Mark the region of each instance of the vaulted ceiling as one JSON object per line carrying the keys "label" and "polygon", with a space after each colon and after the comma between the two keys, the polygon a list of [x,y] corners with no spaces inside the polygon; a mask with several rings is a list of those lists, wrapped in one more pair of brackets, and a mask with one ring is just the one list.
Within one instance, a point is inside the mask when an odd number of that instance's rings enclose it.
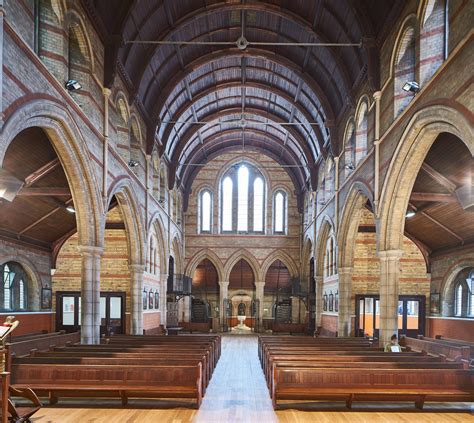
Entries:
{"label": "vaulted ceiling", "polygon": [[[187,188],[196,172],[195,164],[201,164],[224,151],[241,148],[262,151],[287,167],[298,191],[302,191],[305,185],[316,181],[316,161],[331,150],[337,155],[339,148],[335,127],[346,108],[353,103],[360,84],[367,80],[372,88],[379,88],[378,44],[384,38],[385,32],[399,15],[405,1],[349,0],[275,0],[267,1],[179,0],[144,1],[132,0],[81,0],[106,44],[105,84],[111,86],[118,71],[127,83],[130,97],[138,106],[148,121],[147,150],[150,154],[156,147],[171,165],[170,185],[174,184],[176,178]],[[243,36],[248,43],[244,48],[237,48],[236,41]],[[324,46],[314,46],[314,43],[330,43]],[[296,46],[287,43],[307,43]]]}

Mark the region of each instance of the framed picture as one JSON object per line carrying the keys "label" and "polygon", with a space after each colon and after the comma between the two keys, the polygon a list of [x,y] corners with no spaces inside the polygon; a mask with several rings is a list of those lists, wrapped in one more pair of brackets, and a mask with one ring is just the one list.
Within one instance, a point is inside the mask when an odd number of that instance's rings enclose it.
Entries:
{"label": "framed picture", "polygon": [[143,302],[143,310],[146,310],[148,305],[148,293],[146,289],[144,289],[143,294],[143,298],[142,296]]}
{"label": "framed picture", "polygon": [[41,308],[44,309],[51,309],[52,307],[52,292],[51,288],[45,287],[43,287],[41,293]]}
{"label": "framed picture", "polygon": [[335,296],[335,303],[334,308],[335,312],[338,312],[339,310],[339,304],[338,291],[336,291]]}
{"label": "framed picture", "polygon": [[154,294],[150,288],[149,295],[149,308],[151,311],[154,307]]}
{"label": "framed picture", "polygon": [[155,297],[155,309],[159,309],[159,292],[157,291],[156,290],[154,295]]}
{"label": "framed picture", "polygon": [[323,311],[327,311],[328,309],[328,298],[327,294],[324,294],[323,297]]}
{"label": "framed picture", "polygon": [[431,293],[430,296],[430,313],[435,314],[439,314],[440,312],[440,293]]}
{"label": "framed picture", "polygon": [[329,296],[329,311],[331,311],[331,313],[334,309],[334,294],[331,292]]}

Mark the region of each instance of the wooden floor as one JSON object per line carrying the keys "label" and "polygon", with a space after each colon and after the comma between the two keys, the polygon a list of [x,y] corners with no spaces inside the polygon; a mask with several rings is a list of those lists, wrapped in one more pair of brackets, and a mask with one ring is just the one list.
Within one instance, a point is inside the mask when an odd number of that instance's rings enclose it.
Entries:
{"label": "wooden floor", "polygon": [[159,404],[149,401],[134,401],[126,408],[121,407],[118,401],[105,400],[91,403],[83,400],[77,402],[65,401],[56,406],[42,408],[31,421],[43,423],[142,423],[227,422],[263,423],[282,422],[351,422],[382,422],[386,423],[399,422],[421,423],[474,422],[474,404],[427,404],[424,412],[417,411],[412,404],[385,407],[379,404],[355,404],[354,409],[349,412],[342,404],[338,406],[322,404],[314,405],[304,405],[304,411],[290,408],[274,412],[271,403],[257,356],[257,340],[255,336],[245,335],[230,335],[223,337],[222,354],[200,409],[196,410],[168,402]]}

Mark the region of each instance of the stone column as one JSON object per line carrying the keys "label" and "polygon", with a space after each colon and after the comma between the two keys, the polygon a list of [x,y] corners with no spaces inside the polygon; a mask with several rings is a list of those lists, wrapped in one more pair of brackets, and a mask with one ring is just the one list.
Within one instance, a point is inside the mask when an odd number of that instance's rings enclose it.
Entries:
{"label": "stone column", "polygon": [[145,268],[144,264],[133,264],[129,265],[131,280],[131,310],[130,333],[134,335],[143,335],[143,292],[144,286],[143,279]]}
{"label": "stone column", "polygon": [[339,283],[339,300],[338,323],[338,336],[350,336],[351,330],[351,326],[352,306],[351,302],[352,272],[352,267],[342,267],[338,269]]}
{"label": "stone column", "polygon": [[103,248],[95,246],[79,246],[79,250],[82,257],[81,282],[81,343],[86,344],[98,344],[100,341],[100,325],[101,321],[100,316],[100,262],[103,251]]}
{"label": "stone column", "polygon": [[322,323],[323,302],[322,298],[323,294],[323,280],[324,280],[323,276],[316,276],[315,279],[316,283],[315,302],[315,330],[317,331],[318,327],[321,327]]}
{"label": "stone column", "polygon": [[219,293],[220,302],[219,300],[220,318],[220,322],[221,326],[224,325],[225,321],[226,315],[224,307],[224,300],[228,298],[228,290],[229,282],[227,281],[222,281],[218,283],[220,288]]}
{"label": "stone column", "polygon": [[168,275],[166,274],[161,274],[160,289],[160,321],[162,325],[166,328],[167,324],[167,281]]}
{"label": "stone column", "polygon": [[380,330],[379,335],[380,345],[384,345],[385,343],[390,341],[390,337],[394,334],[398,334],[398,299],[399,293],[400,259],[402,255],[402,250],[389,250],[378,252],[380,260]]}
{"label": "stone column", "polygon": [[264,290],[265,282],[255,282],[256,290],[256,298],[259,302],[258,315],[257,314],[258,325],[259,331],[263,331],[263,320]]}

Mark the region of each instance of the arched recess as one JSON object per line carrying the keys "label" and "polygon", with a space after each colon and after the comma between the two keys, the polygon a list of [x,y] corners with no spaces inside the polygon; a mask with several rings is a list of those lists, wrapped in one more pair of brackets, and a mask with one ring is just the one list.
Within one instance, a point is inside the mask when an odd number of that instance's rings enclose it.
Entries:
{"label": "arched recess", "polygon": [[357,166],[363,159],[367,155],[368,147],[368,102],[365,96],[360,103],[357,111],[355,120],[356,124],[355,141],[355,161],[354,165]]}
{"label": "arched recess", "polygon": [[236,263],[242,259],[246,261],[252,269],[256,283],[264,280],[260,271],[260,266],[258,262],[254,256],[246,249],[242,249],[237,251],[229,258],[225,264],[224,269],[224,281],[229,281],[231,272]]}
{"label": "arched recess", "polygon": [[96,175],[89,159],[89,151],[83,136],[69,112],[58,103],[42,99],[28,102],[7,117],[0,135],[0,139],[8,141],[0,144],[0,163],[3,163],[6,151],[11,142],[25,129],[37,127],[45,131],[58,156],[67,178],[70,187],[76,214],[77,228],[79,239],[79,244],[85,246],[101,246],[103,241],[103,205]]}
{"label": "arched recess", "polygon": [[355,126],[352,117],[347,123],[345,131],[344,140],[344,160],[342,161],[343,167],[344,172],[343,173],[345,180],[352,173],[356,166],[356,160],[355,153],[356,149],[355,138]]}
{"label": "arched recess", "polygon": [[[44,283],[39,272],[36,268],[35,264],[24,255],[18,253],[14,255],[8,254],[0,254],[0,266],[10,262],[19,263],[27,275],[28,279],[27,293],[28,297],[27,303],[28,307],[28,311],[39,311],[41,308],[41,289],[44,287],[51,287],[51,282],[47,283]],[[3,276],[0,273],[0,280]]]}
{"label": "arched recess", "polygon": [[378,247],[380,251],[401,250],[403,245],[403,238],[405,223],[405,216],[414,183],[422,164],[430,149],[439,134],[445,132],[452,134],[465,143],[470,152],[474,157],[474,129],[466,117],[457,110],[446,106],[436,105],[424,109],[416,113],[409,122],[402,136],[394,154],[384,181],[381,196],[379,216],[379,243]]}
{"label": "arched recess", "polygon": [[460,273],[467,269],[474,267],[474,261],[462,261],[451,266],[446,273],[446,277],[443,279],[440,290],[441,294],[441,315],[446,317],[454,315],[454,290],[458,277]]}
{"label": "arched recess", "polygon": [[129,258],[129,265],[145,265],[145,247],[146,243],[144,237],[146,235],[141,211],[141,207],[133,188],[131,180],[125,177],[118,180],[115,184],[110,187],[108,197],[110,202],[115,195],[123,217],[127,235]]}
{"label": "arched recess", "polygon": [[318,237],[316,243],[316,252],[315,257],[316,261],[315,266],[315,276],[324,277],[324,262],[326,250],[326,245],[329,238],[331,234],[335,234],[334,225],[333,221],[327,216],[325,216],[322,224],[319,230]]}
{"label": "arched recess", "polygon": [[261,275],[265,278],[271,265],[276,261],[279,260],[285,265],[288,270],[290,277],[293,278],[297,277],[299,273],[298,271],[298,267],[292,258],[285,251],[276,251],[268,256],[264,261],[261,266]]}
{"label": "arched recess", "polygon": [[184,268],[185,268],[183,259],[182,248],[182,242],[179,236],[175,235],[171,244],[171,249],[170,254],[173,255],[174,259],[174,273],[177,274],[184,274]]}
{"label": "arched recess", "polygon": [[313,245],[312,241],[308,236],[304,241],[303,245],[303,249],[301,263],[301,272],[300,272],[302,281],[303,280],[309,280],[310,276],[312,276],[313,275],[309,275],[310,265],[310,261],[314,256]]}
{"label": "arched recess", "polygon": [[220,259],[216,253],[211,250],[207,249],[203,249],[198,251],[188,263],[186,267],[186,271],[185,274],[192,278],[197,267],[202,261],[206,259],[210,261],[214,266],[216,268],[218,280],[221,281],[228,281],[228,279],[224,279],[224,268]]}
{"label": "arched recess", "polygon": [[167,269],[168,263],[167,259],[169,255],[169,252],[166,240],[164,225],[160,214],[161,213],[157,212],[151,217],[147,232],[148,233],[154,231],[158,242],[158,245],[157,245],[160,263],[160,271],[162,275],[167,273]]}

